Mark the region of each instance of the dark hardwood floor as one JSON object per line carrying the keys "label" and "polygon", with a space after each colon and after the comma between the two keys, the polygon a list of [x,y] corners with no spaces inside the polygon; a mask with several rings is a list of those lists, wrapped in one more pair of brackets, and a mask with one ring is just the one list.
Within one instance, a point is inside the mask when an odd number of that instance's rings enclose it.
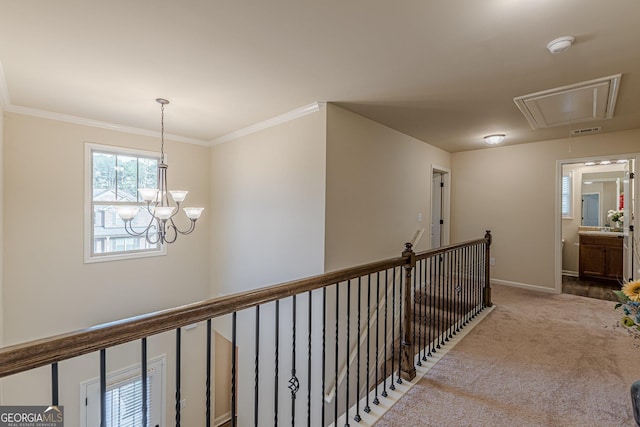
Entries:
{"label": "dark hardwood floor", "polygon": [[581,280],[577,277],[562,275],[562,292],[564,293],[611,301],[618,301],[612,290],[618,290],[622,287],[619,283],[593,281],[587,280]]}

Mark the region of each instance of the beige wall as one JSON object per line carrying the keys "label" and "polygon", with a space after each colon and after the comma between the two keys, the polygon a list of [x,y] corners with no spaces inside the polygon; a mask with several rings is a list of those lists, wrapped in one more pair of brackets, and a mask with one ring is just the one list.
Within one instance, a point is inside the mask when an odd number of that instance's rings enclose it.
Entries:
{"label": "beige wall", "polygon": [[[417,229],[424,228],[425,232],[417,250],[428,249],[430,232],[431,168],[433,164],[447,169],[450,165],[450,154],[399,132],[334,105],[328,105],[327,116],[327,186],[325,267],[328,271],[401,255],[405,242],[410,242]],[[418,221],[418,213],[423,213],[423,221]]]}
{"label": "beige wall", "polygon": [[457,153],[452,155],[452,206],[453,242],[477,237],[477,229],[491,229],[495,238],[491,253],[497,263],[492,269],[492,278],[511,284],[536,287],[543,290],[554,290],[556,286],[555,265],[560,259],[560,231],[561,223],[556,214],[556,202],[559,198],[557,160],[588,158],[603,155],[636,153],[640,151],[640,130],[594,135]]}
{"label": "beige wall", "polygon": [[[195,233],[189,236],[182,236],[169,248],[166,256],[87,264],[83,264],[84,178],[84,143],[89,142],[158,151],[159,139],[13,114],[4,114],[4,243],[9,250],[4,250],[4,322],[5,343],[9,344],[72,330],[204,299],[208,296],[209,286],[209,175],[209,148],[167,141],[165,148],[170,163],[169,176],[171,186],[188,188],[190,202],[207,207]],[[78,382],[98,376],[97,356],[93,355],[82,360],[62,363],[61,392],[70,425],[77,425],[79,394]],[[44,387],[28,387],[29,381],[19,382],[16,377],[6,383],[4,389],[4,403],[38,404],[47,402],[49,382],[44,371]],[[139,343],[110,350],[107,356],[110,371],[136,362]],[[171,367],[174,338],[151,337],[149,358],[166,352]],[[199,400],[188,384],[194,383],[201,397],[201,369],[184,373],[184,396],[192,395],[194,406]],[[184,340],[188,342],[204,328],[184,332]],[[174,415],[170,399],[167,406],[169,420]],[[185,361],[202,357],[185,352]],[[172,369],[168,369],[168,391],[172,383]],[[39,371],[25,375],[34,379],[40,378]],[[200,418],[194,418],[191,425],[201,425]],[[36,399],[41,393],[46,400]]]}
{"label": "beige wall", "polygon": [[[211,153],[211,214],[212,218],[210,271],[212,296],[229,294],[323,273],[324,264],[326,115],[324,110],[317,112],[212,148]],[[273,303],[261,308],[261,336],[263,340],[261,351],[267,355],[261,370],[260,384],[263,390],[272,390],[274,368],[272,364],[274,327]],[[239,372],[253,372],[255,318],[252,309],[238,313],[238,330]],[[249,376],[239,376],[239,400],[247,407],[253,407],[253,379]],[[290,351],[282,350],[280,357],[280,383],[285,385],[289,378]],[[259,401],[263,419],[270,419],[273,394],[266,391]],[[228,317],[214,321],[215,329],[230,340]],[[291,301],[281,302],[281,323],[287,324],[291,311]],[[239,425],[250,425],[252,412],[239,408]],[[280,345],[282,349],[290,349],[289,334],[282,333]],[[291,395],[286,387],[281,387],[280,402],[287,402]],[[216,413],[224,412],[225,400],[216,405]],[[216,371],[216,377],[223,378],[226,373]],[[299,417],[304,417],[304,409],[301,405]],[[304,330],[304,321],[298,323],[300,330]]]}

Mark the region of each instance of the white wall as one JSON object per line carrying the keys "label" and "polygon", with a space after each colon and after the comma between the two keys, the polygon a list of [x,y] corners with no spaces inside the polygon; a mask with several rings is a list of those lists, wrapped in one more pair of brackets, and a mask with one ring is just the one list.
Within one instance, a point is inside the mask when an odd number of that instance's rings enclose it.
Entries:
{"label": "white wall", "polygon": [[[212,148],[211,153],[211,256],[210,260],[211,296],[229,294],[323,273],[324,266],[326,111],[317,112]],[[272,364],[274,328],[273,303],[261,309],[261,336],[264,341],[264,364],[262,368],[260,409],[264,419],[271,419],[273,379],[274,368]],[[252,309],[238,314],[239,372],[253,372],[255,319]],[[281,339],[280,371],[281,383],[279,398],[284,406],[290,399],[286,384],[290,376],[291,356],[290,334],[283,333]],[[253,408],[253,375],[240,375],[239,386],[241,406],[239,416],[240,426],[252,423],[252,412],[242,408]],[[281,303],[282,325],[291,319],[291,300]],[[214,321],[216,329],[229,339],[229,327],[227,318]],[[290,411],[283,406],[280,420],[285,420]],[[306,356],[300,352],[300,363]],[[298,327],[304,331],[304,321]]]}
{"label": "white wall", "polygon": [[[88,264],[83,264],[84,176],[84,143],[89,142],[158,151],[159,139],[53,121],[15,114],[5,114],[4,131],[4,245],[4,321],[5,345],[82,328],[101,323],[205,299],[209,290],[209,176],[208,148],[168,141],[165,147],[168,154],[170,185],[190,189],[189,202],[207,207],[194,234],[180,237],[169,249],[166,256]],[[79,382],[98,375],[97,354],[61,364],[61,403],[65,405],[68,425],[78,425]],[[4,384],[4,403],[45,404],[50,400],[47,369],[13,377]],[[193,397],[193,406],[203,393],[202,376],[204,364],[200,355],[187,352],[182,356],[193,365],[200,364],[202,368],[185,371],[183,395]],[[108,366],[111,371],[138,361],[139,343],[134,343],[107,351]],[[150,338],[149,358],[167,352],[169,366],[173,366],[173,334]],[[185,343],[196,339],[204,328],[183,333]],[[186,425],[201,425],[203,410]],[[168,371],[169,400],[173,384],[171,367]],[[173,404],[168,400],[168,418],[173,418]],[[44,378],[46,387],[34,385]],[[204,337],[199,347],[204,354]]]}
{"label": "white wall", "polygon": [[[429,244],[431,205],[431,166],[435,165],[446,168],[450,167],[450,154],[399,132],[337,106],[329,104],[328,109],[327,152],[327,197],[325,267],[327,271],[353,266],[367,262],[399,256],[404,248],[404,243],[409,242],[420,227],[426,231],[416,250],[426,250]],[[423,221],[418,221],[418,213],[423,213]],[[475,234],[478,238],[483,229],[477,229]]]}
{"label": "white wall", "polygon": [[452,206],[453,242],[477,237],[478,229],[490,229],[493,233],[492,257],[496,258],[496,265],[492,269],[492,278],[514,285],[534,287],[543,290],[555,290],[555,278],[556,248],[560,249],[560,243],[556,241],[556,231],[559,240],[560,221],[556,214],[556,200],[558,188],[557,165],[558,160],[637,153],[640,149],[640,130],[629,131],[556,140],[457,153],[452,154]]}

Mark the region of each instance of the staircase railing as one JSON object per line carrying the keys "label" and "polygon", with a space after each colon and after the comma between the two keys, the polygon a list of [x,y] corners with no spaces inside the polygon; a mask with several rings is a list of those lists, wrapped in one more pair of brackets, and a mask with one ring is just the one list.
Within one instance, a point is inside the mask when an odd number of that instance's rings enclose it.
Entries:
{"label": "staircase railing", "polygon": [[[231,401],[230,425],[277,425],[279,421],[293,425],[337,425],[339,419],[361,421],[362,412],[368,413],[399,384],[416,376],[415,366],[425,361],[482,310],[492,304],[489,278],[489,253],[491,235],[488,230],[483,238],[415,254],[409,243],[400,257],[384,260],[273,286],[208,300],[2,348],[0,352],[0,378],[50,365],[51,405],[73,407],[75,402],[64,402],[59,393],[59,363],[71,363],[79,356],[96,352],[100,354],[100,427],[107,427],[106,406],[107,350],[119,345],[140,340],[141,349],[142,425],[147,427],[147,340],[158,334],[175,330],[175,366],[171,367],[175,380],[175,407],[166,411],[179,427],[181,421],[181,373],[186,369],[201,369],[206,375],[206,385],[202,395],[206,427],[212,424],[212,321],[227,315],[231,315],[231,384],[228,397]],[[200,322],[207,323],[207,337],[202,350],[181,346],[181,332],[184,327]],[[180,355],[187,351],[206,351],[206,366],[184,366]],[[332,403],[325,400],[326,392],[337,386]],[[351,364],[348,359],[355,342],[357,355]],[[346,365],[346,374],[340,379],[339,367]],[[366,329],[366,341],[361,339]]]}

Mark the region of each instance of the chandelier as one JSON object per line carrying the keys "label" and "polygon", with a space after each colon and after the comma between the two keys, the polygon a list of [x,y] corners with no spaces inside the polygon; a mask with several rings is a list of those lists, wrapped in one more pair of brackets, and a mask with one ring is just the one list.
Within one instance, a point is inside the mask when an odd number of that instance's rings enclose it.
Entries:
{"label": "chandelier", "polygon": [[[146,241],[153,245],[157,244],[172,243],[176,241],[178,234],[186,235],[191,233],[195,228],[195,223],[199,219],[204,208],[198,207],[184,207],[183,210],[190,222],[190,226],[185,230],[179,229],[174,222],[174,217],[179,213],[181,204],[186,198],[188,191],[180,190],[168,190],[167,179],[167,166],[165,162],[164,145],[164,106],[170,102],[165,99],[159,98],[155,100],[161,105],[161,155],[157,173],[157,182],[158,188],[146,188],[138,189],[140,196],[146,203],[146,210],[151,218],[145,228],[136,230],[132,222],[140,210],[139,206],[117,206],[117,213],[124,223],[125,231],[130,235],[138,237],[145,237]],[[170,204],[169,193],[175,205]]]}

